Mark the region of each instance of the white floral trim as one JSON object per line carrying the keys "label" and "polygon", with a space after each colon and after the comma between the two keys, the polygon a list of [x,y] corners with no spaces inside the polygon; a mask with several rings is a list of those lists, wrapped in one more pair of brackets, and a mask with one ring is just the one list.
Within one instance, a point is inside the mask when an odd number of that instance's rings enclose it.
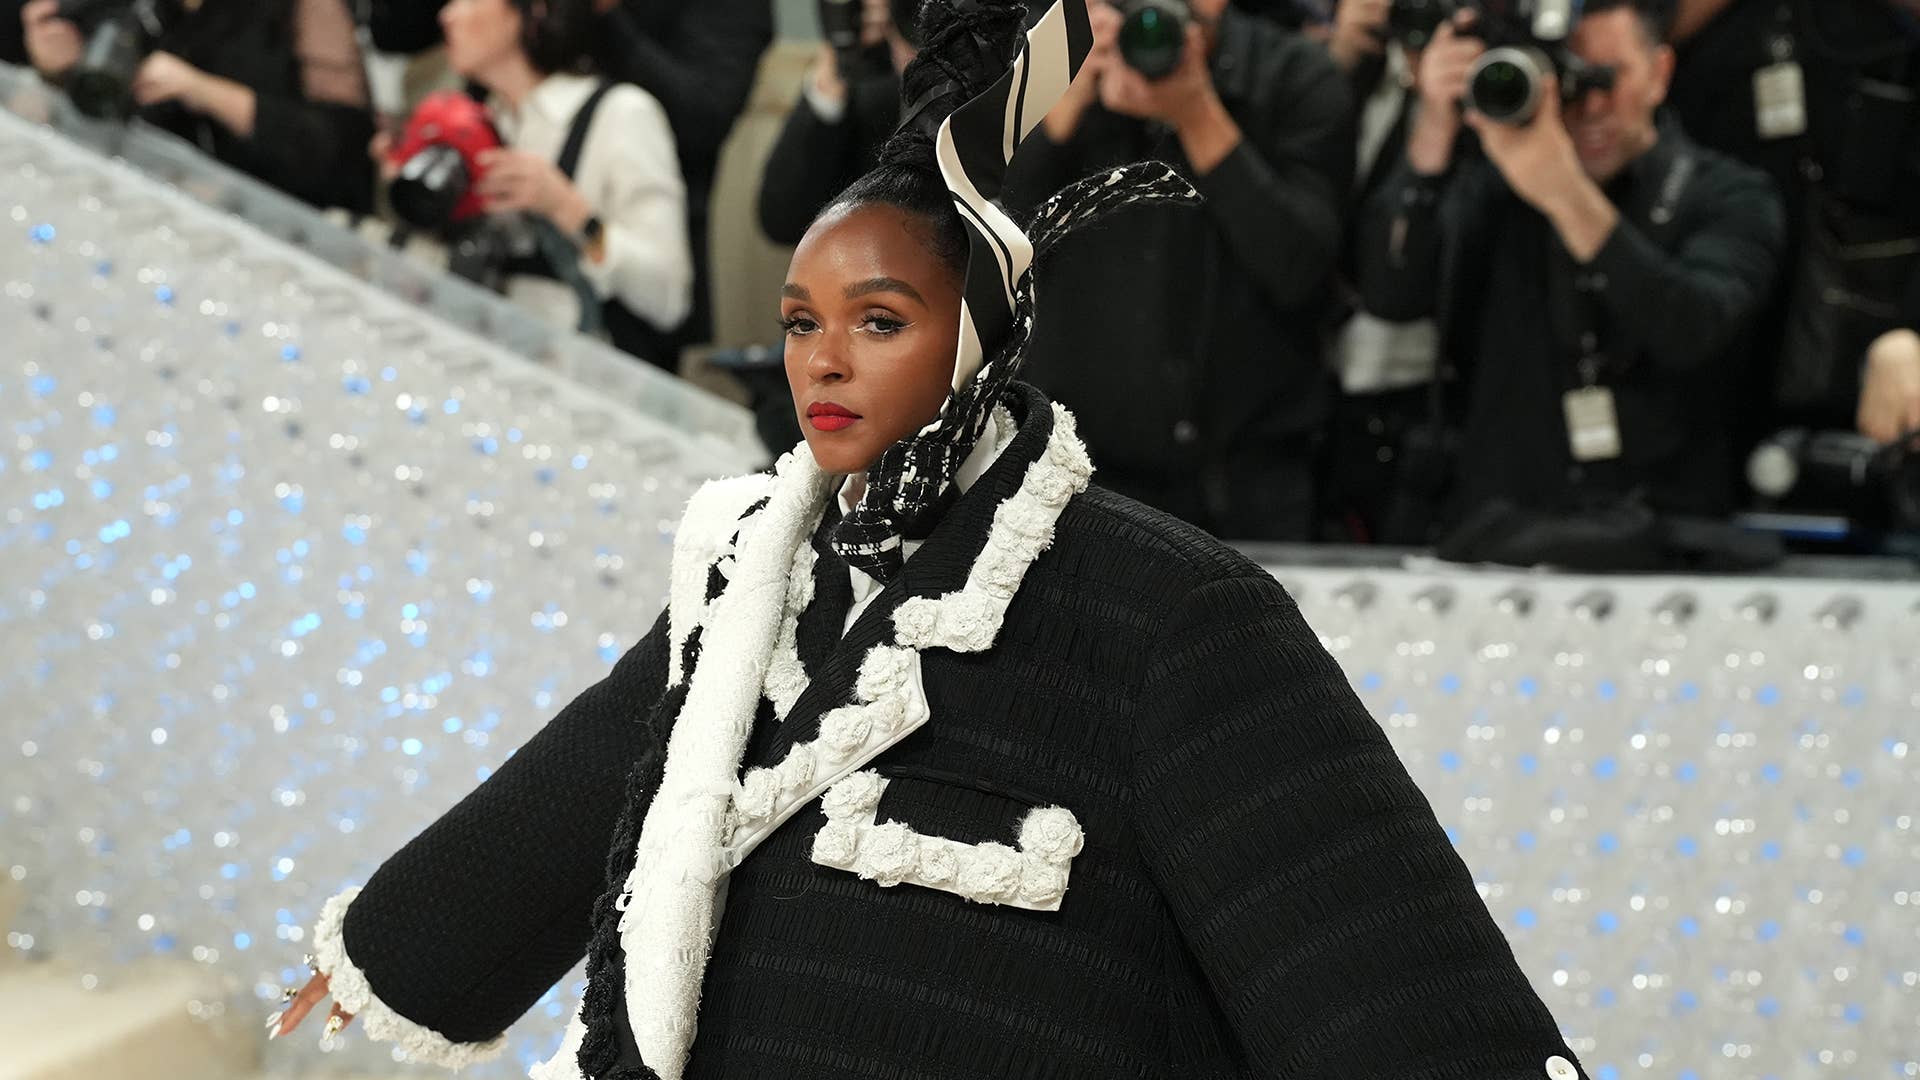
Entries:
{"label": "white floral trim", "polygon": [[997,507],[989,535],[962,588],[937,598],[913,598],[902,603],[893,614],[897,640],[914,648],[943,647],[959,652],[980,652],[991,648],[1008,607],[1031,563],[1052,544],[1056,520],[1072,498],[1086,489],[1092,473],[1091,461],[1075,432],[1074,417],[1057,403],[1053,407],[1055,423],[1045,453],[1030,465],[1018,491]]}
{"label": "white floral trim", "polygon": [[1032,809],[1021,822],[1018,849],[997,842],[967,843],[922,833],[901,822],[877,823],[878,806],[888,782],[876,772],[862,770],[836,783],[821,801],[827,822],[815,835],[811,858],[817,864],[849,871],[884,888],[906,883],[952,893],[970,901],[1041,911],[1059,911],[1066,890],[1071,861],[1083,848],[1084,835],[1073,813],[1059,806]]}
{"label": "white floral trim", "polygon": [[737,866],[756,846],[796,812],[845,777],[925,724],[930,715],[921,678],[920,656],[917,650],[881,645],[867,651],[856,680],[854,702],[829,711],[821,717],[819,735],[814,741],[794,745],[777,766],[749,769],[735,786],[728,822],[732,837],[726,856],[727,867]]}
{"label": "white floral trim", "polygon": [[779,637],[768,666],[764,687],[765,695],[773,705],[776,717],[784,719],[794,706],[810,681],[798,652],[798,623],[801,615],[812,603],[815,591],[814,572],[819,553],[809,541],[796,548],[789,576],[784,615]]}
{"label": "white floral trim", "polygon": [[[698,1003],[715,921],[735,779],[763,690],[767,664],[779,636],[796,545],[806,544],[826,499],[828,480],[803,444],[781,458],[767,505],[741,534],[726,588],[710,607],[704,603],[704,583],[699,594],[706,629],[699,660],[688,679],[686,699],[669,737],[663,780],[643,820],[633,869],[623,886],[619,931],[626,960],[625,1003],[641,1057],[665,1080],[679,1080],[696,1030]],[[683,523],[688,532],[735,530],[730,522]],[[689,583],[695,571],[683,571],[676,548],[675,584]],[[768,491],[764,477],[752,497]],[[705,502],[688,513],[710,509]]]}
{"label": "white floral trim", "polygon": [[684,646],[696,627],[708,623],[712,613],[706,597],[709,572],[716,564],[727,563],[722,572],[731,577],[733,551],[728,544],[739,528],[739,519],[747,507],[766,494],[775,477],[763,473],[708,481],[691,497],[676,532],[669,580],[669,664],[668,685],[678,685],[686,675],[682,668]]}
{"label": "white floral trim", "polygon": [[[1032,560],[1051,543],[1053,526],[1069,499],[1086,488],[1092,465],[1075,433],[1071,413],[1055,404],[1054,425],[1045,452],[1029,466],[1019,490],[995,509],[994,524],[963,589],[936,599],[920,598],[904,602],[894,616],[896,634],[905,646],[875,646],[863,659],[852,702],[824,714],[817,739],[793,746],[779,765],[749,770],[736,785],[725,826],[732,839],[725,856],[726,867],[737,866],[762,841],[801,808],[924,724],[930,716],[921,679],[919,649],[938,644],[960,651],[981,651],[991,646],[1007,606]],[[919,604],[932,629],[910,638],[899,612]],[[1011,414],[996,414],[997,442],[1009,442],[1015,429]],[[941,635],[942,631],[966,630],[965,641],[956,634]]]}
{"label": "white floral trim", "polygon": [[376,996],[365,973],[348,956],[344,940],[343,926],[348,908],[362,890],[355,886],[333,897],[324,904],[313,931],[314,964],[328,977],[328,991],[340,1008],[355,1016],[370,1039],[393,1043],[405,1053],[408,1061],[458,1069],[484,1062],[500,1055],[508,1043],[504,1034],[482,1043],[457,1042],[401,1015]]}

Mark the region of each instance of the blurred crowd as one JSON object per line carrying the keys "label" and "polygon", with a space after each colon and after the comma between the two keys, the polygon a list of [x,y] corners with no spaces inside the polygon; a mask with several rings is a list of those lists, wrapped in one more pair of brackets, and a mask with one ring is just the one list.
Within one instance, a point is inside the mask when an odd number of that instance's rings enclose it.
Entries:
{"label": "blurred crowd", "polygon": [[[1027,376],[1076,412],[1105,484],[1232,539],[1436,545],[1450,557],[1621,568],[1757,564],[1778,548],[1750,542],[1756,522],[1785,535],[1837,518],[1859,542],[1920,525],[1920,0],[1090,0],[1117,9],[1086,68],[1017,163],[1003,200],[1017,217],[1072,180],[1143,157],[1168,162],[1195,182],[1203,204],[1137,206],[1069,239],[1037,269],[1038,316]],[[395,242],[429,235],[450,269],[670,370],[712,334],[710,268],[742,255],[708,248],[716,167],[775,33],[771,0],[0,0],[0,60],[31,65],[99,114],[138,115],[310,203],[396,221]],[[914,0],[817,0],[824,35],[765,163],[756,216],[767,240],[795,244],[822,206],[869,167],[900,116],[899,73],[915,53]],[[754,375],[767,442],[778,451],[799,437],[777,368]]]}

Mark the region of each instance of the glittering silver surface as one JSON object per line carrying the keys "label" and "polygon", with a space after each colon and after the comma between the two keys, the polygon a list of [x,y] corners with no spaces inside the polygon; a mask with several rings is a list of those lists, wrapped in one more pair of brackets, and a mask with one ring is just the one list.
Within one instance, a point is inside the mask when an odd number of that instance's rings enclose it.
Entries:
{"label": "glittering silver surface", "polygon": [[[111,983],[117,964],[158,953],[194,960],[225,974],[235,1004],[266,1014],[303,975],[304,938],[320,904],[465,793],[647,629],[663,601],[671,531],[694,484],[756,466],[759,450],[632,412],[451,330],[213,211],[0,114],[0,649],[0,866],[26,894],[28,909],[6,932],[8,949],[85,963],[94,985]],[[521,1061],[548,1055],[573,994],[569,979],[525,1026],[514,1052]],[[344,1039],[341,1065],[390,1066],[386,1049]],[[317,1055],[305,1037],[272,1058],[310,1068]]]}
{"label": "glittering silver surface", "polygon": [[[122,962],[162,953],[224,973],[231,996],[199,1010],[277,1008],[277,987],[302,980],[303,936],[318,906],[454,801],[617,656],[659,608],[672,520],[695,478],[744,467],[710,439],[699,444],[513,363],[139,178],[7,127],[0,122],[0,645],[0,863],[31,900],[6,937],[9,949],[85,961],[94,984],[110,985]],[[1597,1079],[1920,1077],[1920,846],[1914,743],[1920,728],[1920,589],[1910,585],[1780,580],[1604,580],[1415,569],[1368,573],[1276,567],[1424,787],[1526,968]],[[511,1076],[555,1046],[577,983],[569,977],[515,1031],[510,1059],[468,1075]],[[271,1050],[274,1069],[309,1073],[319,1059],[313,1029]],[[349,1036],[330,1060],[368,1073],[389,1067],[386,1050]]]}
{"label": "glittering silver surface", "polygon": [[1913,1077],[1920,1073],[1920,802],[1914,795],[1920,713],[1920,587],[1882,583],[1733,579],[1604,580],[1427,570],[1368,574],[1277,568],[1421,784],[1532,979],[1595,1078]]}

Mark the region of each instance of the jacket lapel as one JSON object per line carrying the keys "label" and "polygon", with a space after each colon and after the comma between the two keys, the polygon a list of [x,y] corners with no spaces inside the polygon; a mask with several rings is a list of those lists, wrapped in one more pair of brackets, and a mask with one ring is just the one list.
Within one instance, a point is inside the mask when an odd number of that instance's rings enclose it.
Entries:
{"label": "jacket lapel", "polygon": [[[779,763],[793,746],[819,736],[822,716],[852,701],[862,665],[873,648],[896,643],[893,615],[903,603],[915,598],[936,598],[961,589],[991,530],[996,509],[1019,488],[1029,466],[1045,453],[1053,427],[1051,411],[1036,391],[1042,407],[1020,409],[1018,433],[993,465],[953,505],[924,545],[903,565],[900,575],[877,595],[846,634],[832,644],[818,665],[808,664],[811,681],[781,725],[761,760],[745,763],[749,766]],[[846,564],[828,552],[818,560],[829,576],[838,576],[841,592],[848,592]],[[835,622],[830,630],[817,625],[810,637],[837,631],[848,607],[843,601],[834,613]],[[823,579],[802,625],[827,596],[828,583]]]}

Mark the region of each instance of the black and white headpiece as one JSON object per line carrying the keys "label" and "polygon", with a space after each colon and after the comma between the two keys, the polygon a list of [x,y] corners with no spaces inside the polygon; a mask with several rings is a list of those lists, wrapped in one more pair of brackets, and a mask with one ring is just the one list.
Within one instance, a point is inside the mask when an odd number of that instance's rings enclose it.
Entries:
{"label": "black and white headpiece", "polygon": [[[952,497],[956,471],[973,450],[994,407],[1019,370],[1033,326],[1033,261],[1069,230],[1120,207],[1147,201],[1199,201],[1196,190],[1172,168],[1157,162],[1139,163],[1076,183],[1048,200],[1034,216],[1032,238],[997,205],[1011,160],[1078,73],[1093,44],[1085,0],[1057,0],[1029,30],[1011,69],[988,89],[954,111],[940,125],[935,141],[936,162],[968,234],[969,247],[952,390],[939,415],[923,429],[892,444],[869,469],[862,501],[832,530],[831,545],[849,564],[886,583],[894,579],[904,559],[903,540],[927,536]],[[908,103],[904,124],[915,122],[915,103]]]}

